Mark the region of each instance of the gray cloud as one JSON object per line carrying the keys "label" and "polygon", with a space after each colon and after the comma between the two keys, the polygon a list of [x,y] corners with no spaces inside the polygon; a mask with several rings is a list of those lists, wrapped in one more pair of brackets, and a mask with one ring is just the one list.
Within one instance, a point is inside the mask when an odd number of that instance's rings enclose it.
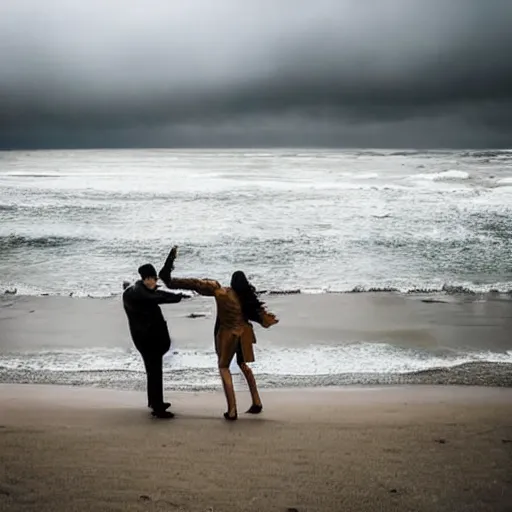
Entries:
{"label": "gray cloud", "polygon": [[79,2],[71,0],[6,0],[0,7],[0,145],[13,147],[171,145],[250,145],[453,146],[510,146],[512,131],[512,2],[505,0],[422,0],[397,0],[233,1],[190,0],[181,2],[120,0]]}

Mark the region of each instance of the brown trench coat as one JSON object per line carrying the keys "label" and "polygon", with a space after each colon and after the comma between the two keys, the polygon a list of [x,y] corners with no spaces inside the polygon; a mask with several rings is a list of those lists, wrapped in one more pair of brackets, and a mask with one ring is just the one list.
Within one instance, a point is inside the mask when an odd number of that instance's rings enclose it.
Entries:
{"label": "brown trench coat", "polygon": [[[215,298],[217,307],[217,317],[219,328],[215,338],[215,346],[219,361],[219,367],[224,368],[228,367],[239,346],[243,357],[238,360],[242,362],[255,362],[253,346],[256,340],[252,324],[245,320],[240,302],[236,293],[230,287],[222,287],[216,280],[188,278],[171,278],[165,280],[166,286],[171,289],[191,290],[205,296],[211,296]],[[259,323],[266,328],[278,322],[273,314],[269,313],[262,308]]]}

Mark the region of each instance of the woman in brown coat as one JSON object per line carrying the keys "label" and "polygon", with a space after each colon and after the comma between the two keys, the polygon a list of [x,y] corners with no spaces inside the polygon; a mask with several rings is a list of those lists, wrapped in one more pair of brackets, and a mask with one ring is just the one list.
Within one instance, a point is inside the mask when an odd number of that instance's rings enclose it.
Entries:
{"label": "woman in brown coat", "polygon": [[254,288],[248,281],[244,273],[240,271],[233,273],[229,287],[223,287],[217,281],[208,279],[182,278],[171,278],[171,272],[174,268],[174,263],[177,253],[176,245],[171,251],[159,276],[168,288],[173,289],[192,290],[202,295],[214,297],[217,305],[217,314],[214,335],[219,370],[227,402],[228,410],[223,416],[228,420],[237,420],[237,409],[232,377],[229,366],[236,353],[237,362],[248,384],[252,399],[252,405],[247,412],[255,415],[262,411],[262,405],[254,376],[247,363],[254,362],[254,356],[253,345],[256,340],[251,322],[256,322],[267,328],[279,322],[273,313],[266,312],[264,304],[258,299]]}

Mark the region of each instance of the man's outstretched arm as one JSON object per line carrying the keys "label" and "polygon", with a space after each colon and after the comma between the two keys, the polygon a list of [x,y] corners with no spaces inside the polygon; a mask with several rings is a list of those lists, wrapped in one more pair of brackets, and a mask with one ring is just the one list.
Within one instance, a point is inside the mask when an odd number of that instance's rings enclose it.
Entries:
{"label": "man's outstretched arm", "polygon": [[180,293],[174,293],[169,291],[159,290],[155,290],[154,293],[157,299],[156,299],[158,304],[178,303],[183,299],[188,297]]}
{"label": "man's outstretched arm", "polygon": [[143,286],[140,287],[135,290],[129,290],[129,283],[124,292],[124,296],[128,301],[141,302],[147,302],[157,304],[167,304],[180,302],[183,297],[188,298],[188,296],[178,293],[156,289],[157,290],[150,290]]}

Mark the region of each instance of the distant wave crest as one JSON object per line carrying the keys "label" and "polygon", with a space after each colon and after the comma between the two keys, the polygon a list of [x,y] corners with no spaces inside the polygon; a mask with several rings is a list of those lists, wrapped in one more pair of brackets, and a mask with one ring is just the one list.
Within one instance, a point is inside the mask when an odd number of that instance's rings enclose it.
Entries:
{"label": "distant wave crest", "polygon": [[446,181],[467,180],[471,178],[468,172],[459,170],[455,170],[450,170],[442,171],[434,173],[424,173],[413,176],[413,178],[427,180],[436,182],[437,181]]}
{"label": "distant wave crest", "polygon": [[23,178],[57,178],[65,176],[65,175],[54,173],[30,173],[15,172],[11,173],[7,173],[4,175],[10,177]]}
{"label": "distant wave crest", "polygon": [[286,289],[260,290],[259,293],[263,295],[284,295],[307,294],[330,293],[393,293],[416,294],[433,294],[460,295],[473,295],[489,293],[504,294],[512,295],[512,289],[481,288],[456,285],[445,284],[439,288],[425,288],[413,286],[402,288],[387,286],[379,287],[372,286],[358,285],[350,289],[344,290],[318,289]]}
{"label": "distant wave crest", "polygon": [[27,237],[25,236],[12,234],[7,236],[0,236],[0,250],[10,250],[22,248],[53,248],[65,246],[80,242],[88,241],[90,240],[76,237],[48,236],[36,237]]}
{"label": "distant wave crest", "polygon": [[486,150],[482,151],[465,152],[462,156],[466,157],[479,158],[489,158],[504,157],[508,157],[512,158],[512,152],[508,150]]}

